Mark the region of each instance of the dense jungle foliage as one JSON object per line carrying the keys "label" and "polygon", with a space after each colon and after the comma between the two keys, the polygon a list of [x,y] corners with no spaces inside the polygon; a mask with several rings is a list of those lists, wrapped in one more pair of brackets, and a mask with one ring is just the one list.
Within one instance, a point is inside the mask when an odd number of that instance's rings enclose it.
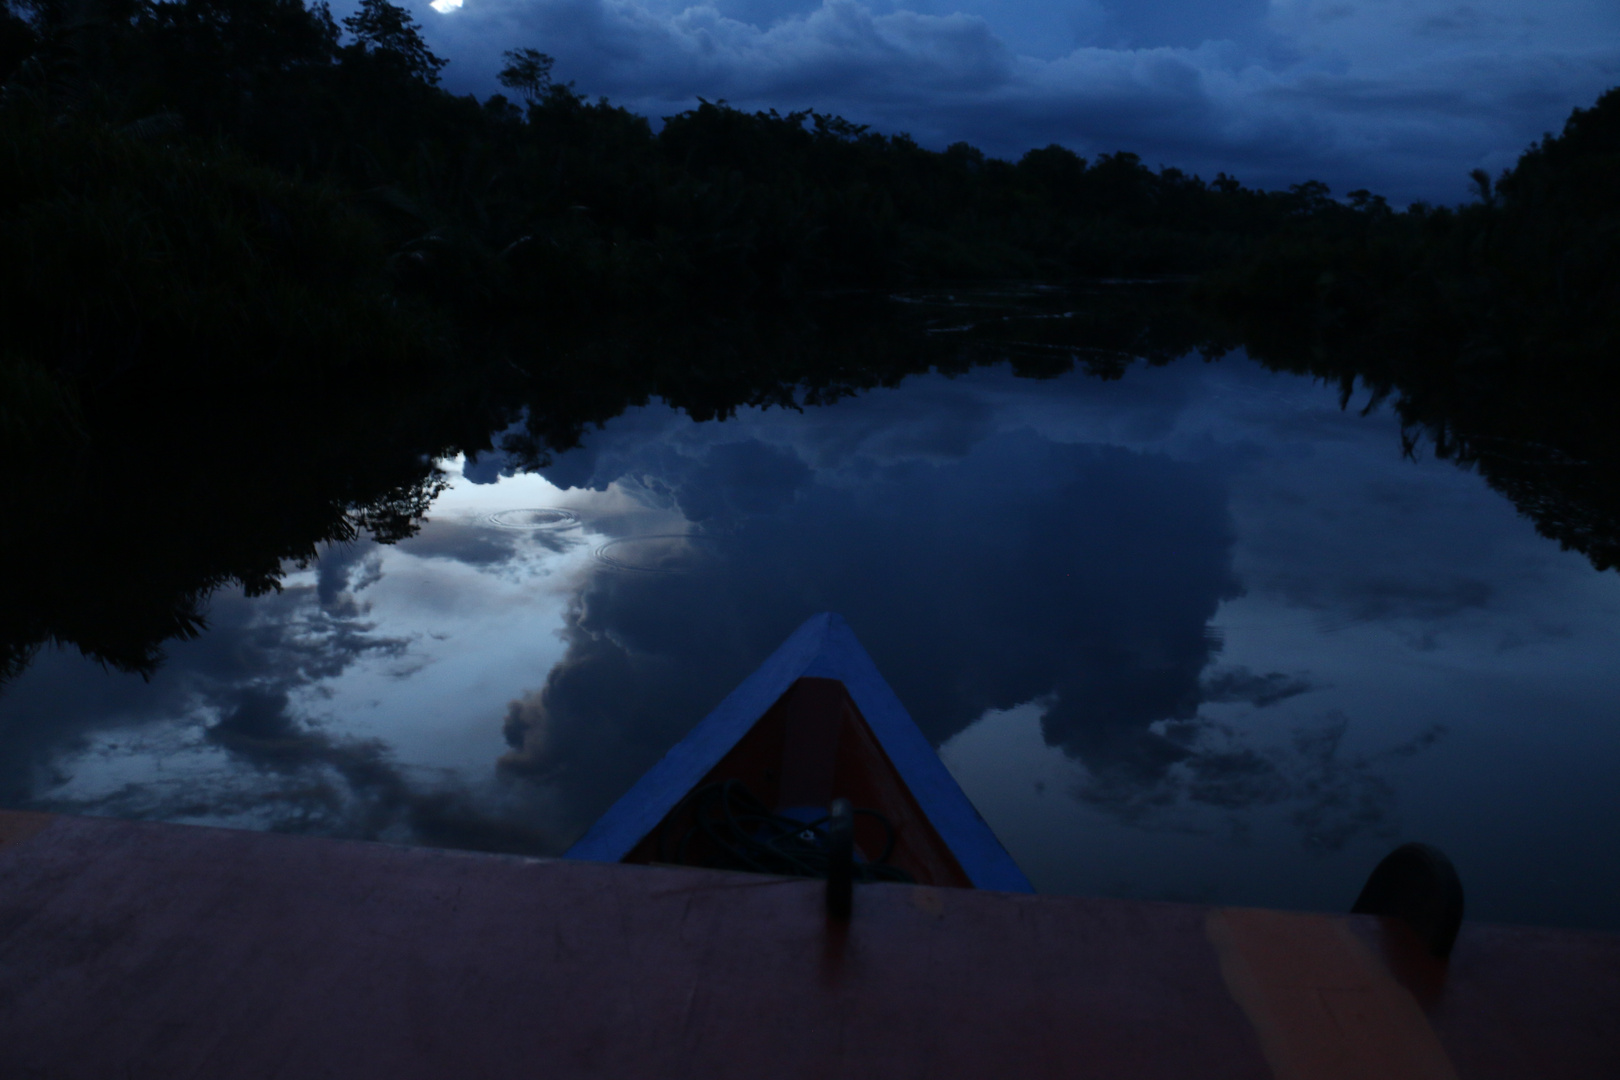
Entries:
{"label": "dense jungle foliage", "polygon": [[518,294],[560,310],[613,298],[716,295],[728,302],[793,295],[807,288],[883,287],[961,277],[1186,274],[1210,268],[1319,202],[1320,184],[1281,193],[1250,191],[1222,174],[1210,184],[1171,167],[1152,171],[1131,153],[1106,154],[1089,163],[1059,145],[1032,151],[1015,164],[989,158],[964,143],[938,153],[827,114],[748,113],[706,101],[652,129],[647,120],[552,79],[550,58],[532,49],[513,50],[503,81],[520,99],[455,97],[436,86],[442,62],[427,49],[409,15],[383,0],[370,0],[340,28],[322,3],[306,8],[300,0],[36,0],[29,21],[10,15],[0,60],[14,89],[105,123],[140,131],[177,148],[226,141],[257,163],[291,177],[332,182],[368,197],[402,252],[412,254],[417,286],[467,304],[471,293]]}
{"label": "dense jungle foliage", "polygon": [[[291,0],[13,0],[0,14],[0,251],[25,272],[0,294],[0,453],[23,465],[0,536],[0,560],[14,568],[0,621],[0,682],[45,642],[67,643],[125,671],[152,671],[165,640],[199,631],[208,594],[222,585],[275,589],[285,565],[364,529],[384,540],[409,535],[442,483],[434,458],[489,449],[495,431],[507,451],[536,464],[627,407],[658,396],[704,420],[753,404],[809,405],[921,372],[1011,359],[1020,374],[1121,376],[1131,363],[1245,346],[1267,363],[1393,394],[1407,423],[1512,496],[1547,533],[1611,566],[1620,552],[1619,456],[1607,418],[1616,311],[1616,93],[1580,112],[1465,208],[1396,210],[1364,190],[1339,203],[1315,181],[1270,193],[1147,166],[1125,151],[1087,161],[1057,145],[999,162],[962,143],[939,152],[820,113],[749,113],[706,101],[661,126],[553,79],[551,59],[531,48],[508,53],[504,96],[456,97],[437,86],[441,67],[402,8],[370,0],[340,25],[323,5]],[[889,294],[995,281],[1051,281],[1200,276],[1201,308],[1175,300],[1185,289],[1090,286],[1062,292],[1058,318],[1023,320],[991,293],[896,305]]]}
{"label": "dense jungle foliage", "polygon": [[1214,272],[1202,283],[1207,303],[1253,356],[1276,367],[1318,375],[1341,384],[1347,397],[1358,380],[1372,388],[1377,399],[1392,398],[1413,439],[1424,434],[1440,455],[1477,469],[1534,520],[1545,535],[1584,552],[1600,570],[1620,566],[1620,432],[1613,421],[1620,384],[1620,92],[1617,87],[1571,116],[1561,134],[1545,136],[1496,180],[1476,169],[1477,201],[1454,209],[1417,204],[1400,214],[1364,201],[1357,207],[1334,206],[1269,238],[1250,255]]}

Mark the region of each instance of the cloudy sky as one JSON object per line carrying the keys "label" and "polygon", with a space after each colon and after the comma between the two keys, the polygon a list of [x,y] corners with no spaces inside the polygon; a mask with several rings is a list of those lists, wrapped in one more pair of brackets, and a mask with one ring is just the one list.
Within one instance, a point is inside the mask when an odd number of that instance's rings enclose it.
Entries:
{"label": "cloudy sky", "polygon": [[1005,158],[1057,141],[1086,155],[1123,149],[1208,176],[1223,169],[1250,184],[1276,188],[1308,178],[1324,179],[1339,193],[1364,186],[1404,200],[1461,201],[1470,168],[1505,168],[1531,142],[1620,80],[1620,5],[1611,0],[709,0],[461,0],[438,0],[444,11],[410,0],[433,47],[452,60],[445,84],[457,92],[492,93],[503,49],[530,45],[556,56],[559,77],[656,119],[693,106],[699,97],[755,108],[833,111],[890,133],[904,131],[935,149],[963,139]]}

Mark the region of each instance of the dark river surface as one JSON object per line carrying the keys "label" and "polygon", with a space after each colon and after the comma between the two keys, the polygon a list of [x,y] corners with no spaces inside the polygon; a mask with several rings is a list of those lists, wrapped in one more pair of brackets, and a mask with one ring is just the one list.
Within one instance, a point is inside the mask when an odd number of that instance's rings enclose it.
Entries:
{"label": "dark river surface", "polygon": [[949,378],[933,373],[805,411],[752,408],[703,424],[657,402],[625,412],[538,472],[516,470],[499,454],[442,461],[451,481],[415,538],[330,546],[269,596],[216,592],[201,637],[174,643],[151,680],[106,669],[69,648],[46,648],[0,695],[0,803],[41,809],[556,854],[811,613],[841,612],[1009,851],[1041,891],[1345,911],[1376,860],[1403,839],[1436,843],[1457,863],[1474,920],[1620,929],[1620,663],[1620,577],[1549,541],[1476,475],[1422,451],[1409,458],[1389,409],[1341,408],[1338,387],[1261,368],[1238,351],[1212,363],[1194,356],[1106,381],[1077,372],[1046,380],[1019,379],[1003,364]]}

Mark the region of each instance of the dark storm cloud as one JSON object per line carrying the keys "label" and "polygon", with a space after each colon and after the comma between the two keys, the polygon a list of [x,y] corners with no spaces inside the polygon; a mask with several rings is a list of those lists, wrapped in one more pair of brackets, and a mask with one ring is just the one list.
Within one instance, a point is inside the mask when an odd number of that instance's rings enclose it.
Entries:
{"label": "dark storm cloud", "polygon": [[490,93],[502,49],[529,43],[558,56],[558,75],[656,118],[720,97],[744,107],[834,111],[889,132],[907,131],[935,149],[963,138],[1003,157],[1058,141],[1086,155],[1123,149],[1206,176],[1221,170],[1271,188],[1317,177],[1340,191],[1370,186],[1397,200],[1466,198],[1469,168],[1506,166],[1533,140],[1620,78],[1620,11],[1588,0],[1480,5],[1421,0],[1395,16],[1380,5],[1152,0],[1140,3],[918,3],[886,9],[845,0],[723,0],[719,6],[620,0],[468,0],[462,9],[447,15],[419,8],[431,43],[455,62],[445,77],[456,90]]}
{"label": "dark storm cloud", "polygon": [[1394,788],[1382,774],[1386,764],[1413,756],[1427,749],[1446,734],[1443,726],[1432,726],[1412,739],[1379,753],[1346,759],[1339,748],[1350,721],[1338,713],[1330,714],[1321,726],[1296,733],[1294,750],[1304,765],[1294,782],[1302,804],[1292,815],[1293,822],[1302,829],[1309,844],[1331,851],[1340,849],[1355,836],[1369,834],[1387,838],[1394,835]]}
{"label": "dark storm cloud", "polygon": [[1202,697],[1205,701],[1221,703],[1246,702],[1257,707],[1266,707],[1314,689],[1314,685],[1306,678],[1276,672],[1260,675],[1240,666],[1209,672],[1202,682]]}
{"label": "dark storm cloud", "polygon": [[858,454],[878,462],[910,458],[960,458],[990,434],[995,411],[990,402],[980,395],[962,392],[962,385],[972,380],[970,375],[962,383],[914,382],[904,392],[872,391],[838,405],[837,422],[817,424],[809,433],[803,448],[813,465],[838,463]]}
{"label": "dark storm cloud", "polygon": [[1230,0],[1214,3],[1204,0],[1116,0],[1098,5],[1105,17],[1093,24],[1092,34],[1122,47],[1148,47],[1171,46],[1193,48],[1207,41],[1229,41],[1250,38],[1260,30],[1268,9],[1267,0]]}
{"label": "dark storm cloud", "polygon": [[718,0],[712,5],[723,18],[760,27],[768,27],[790,18],[807,16],[821,6],[821,0]]}
{"label": "dark storm cloud", "polygon": [[1275,575],[1270,583],[1292,604],[1319,612],[1324,630],[1336,630],[1359,624],[1372,622],[1417,624],[1429,629],[1466,612],[1487,610],[1494,594],[1490,583],[1443,569],[1426,568],[1402,577],[1373,569],[1357,574],[1353,563],[1337,575],[1293,573]]}
{"label": "dark storm cloud", "polygon": [[540,472],[552,483],[562,488],[583,488],[600,491],[617,478],[645,463],[645,445],[667,439],[678,440],[691,426],[691,422],[677,411],[661,406],[630,408],[612,420],[613,438],[604,437],[600,431],[586,432],[581,446],[557,457],[555,462]]}
{"label": "dark storm cloud", "polygon": [[354,615],[359,613],[354,596],[376,580],[380,572],[376,552],[377,544],[368,540],[330,546],[323,553],[317,565],[317,597],[322,608],[335,615]]}
{"label": "dark storm cloud", "polygon": [[464,477],[475,484],[485,485],[497,483],[503,476],[513,475],[514,470],[504,455],[496,451],[472,455],[464,463],[462,472]]}
{"label": "dark storm cloud", "polygon": [[95,734],[120,729],[134,729],[159,721],[232,713],[254,696],[285,694],[287,690],[337,675],[365,655],[400,656],[409,642],[377,636],[358,618],[358,606],[347,586],[368,569],[352,548],[333,548],[332,553],[342,569],[337,577],[318,575],[316,587],[296,587],[250,601],[237,594],[214,596],[208,609],[209,629],[197,639],[172,645],[169,658],[147,684],[135,676],[113,672],[64,649],[45,652],[0,698],[0,805],[27,805],[43,790],[65,778],[56,774],[56,761],[84,747]]}
{"label": "dark storm cloud", "polygon": [[1352,617],[1360,621],[1385,620],[1393,618],[1411,618],[1429,621],[1444,619],[1472,609],[1483,609],[1489,605],[1493,591],[1489,582],[1458,576],[1439,580],[1421,580],[1397,578],[1374,578],[1361,582],[1361,590],[1351,607]]}
{"label": "dark storm cloud", "polygon": [[503,449],[509,440],[520,439],[525,435],[528,415],[526,406],[509,426],[491,436],[491,449],[481,453],[475,451],[469,454],[463,465],[463,476],[474,484],[493,484],[503,477],[515,475],[516,468],[513,462]]}
{"label": "dark storm cloud", "polygon": [[[1497,529],[1481,526],[1481,507],[1456,487],[1419,482],[1420,471],[1409,480],[1388,472],[1355,485],[1357,512],[1353,521],[1333,512],[1297,513],[1298,495],[1279,488],[1266,491],[1252,503],[1256,527],[1246,541],[1258,560],[1252,586],[1285,599],[1289,605],[1318,613],[1322,629],[1337,630],[1364,623],[1382,623],[1402,631],[1432,636],[1463,617],[1500,607],[1499,589],[1514,593],[1516,577],[1536,572],[1533,567],[1504,565]],[[1448,552],[1444,561],[1434,556],[1437,551]]]}
{"label": "dark storm cloud", "polygon": [[[611,482],[667,507],[703,507],[707,539],[680,574],[600,572],[586,583],[564,629],[569,650],[543,687],[508,708],[506,768],[560,789],[574,828],[582,828],[813,610],[844,613],[929,737],[941,742],[991,709],[1040,700],[1044,736],[1087,767],[1083,802],[1138,824],[1188,804],[1229,811],[1283,806],[1310,847],[1338,848],[1361,834],[1385,836],[1398,827],[1394,789],[1382,776],[1390,759],[1422,748],[1436,733],[1381,754],[1346,755],[1339,747],[1348,720],[1334,713],[1303,721],[1281,747],[1259,744],[1243,729],[1199,714],[1204,703],[1270,710],[1320,688],[1307,674],[1211,666],[1220,646],[1208,623],[1222,597],[1234,595],[1222,470],[1243,464],[1203,446],[1209,467],[1118,448],[1053,443],[1028,432],[997,433],[998,398],[1034,384],[980,386],[972,374],[957,380],[920,380],[906,394],[924,405],[902,416],[887,408],[882,391],[809,414],[791,424],[693,426],[656,407],[595,433],[546,472],[550,480],[601,490]],[[1121,384],[1074,378],[1042,386],[1020,416],[1060,407],[1070,425],[1089,431],[1094,393],[1120,408],[1096,416],[1098,433],[1167,432],[1197,399],[1198,365],[1136,371]],[[1438,611],[1435,601],[1473,598],[1445,583],[1398,600],[1392,588],[1321,596],[1323,605],[1376,604],[1391,618]],[[929,436],[934,414],[963,415],[971,434],[942,440]],[[1340,525],[1335,532],[1352,552],[1361,535]]]}
{"label": "dark storm cloud", "polygon": [[677,502],[687,520],[695,523],[747,514],[766,514],[780,511],[810,482],[811,469],[794,452],[754,441],[717,444],[705,456],[702,462],[685,477],[677,493]]}
{"label": "dark storm cloud", "polygon": [[1359,837],[1391,838],[1399,832],[1396,789],[1384,774],[1391,763],[1422,753],[1445,735],[1444,727],[1434,726],[1401,744],[1370,754],[1346,755],[1341,748],[1351,720],[1334,709],[1295,729],[1289,742],[1279,746],[1252,746],[1237,728],[1200,719],[1165,726],[1165,738],[1185,748],[1174,768],[1162,770],[1156,777],[1122,775],[1117,771],[1092,772],[1074,793],[1081,801],[1134,824],[1145,825],[1188,803],[1234,812],[1288,804],[1290,819],[1308,848],[1336,852]]}
{"label": "dark storm cloud", "polygon": [[204,737],[250,767],[280,775],[286,782],[282,798],[289,804],[277,826],[284,831],[310,831],[370,840],[402,832],[415,842],[470,849],[550,854],[556,852],[556,839],[512,816],[492,814],[466,791],[416,782],[394,762],[384,742],[331,735],[295,713],[286,688],[246,686],[235,690],[234,701],[206,731]]}
{"label": "dark storm cloud", "polygon": [[[508,771],[543,777],[565,791],[583,825],[780,643],[804,618],[822,609],[843,613],[931,741],[941,742],[991,710],[1047,696],[1046,738],[1098,768],[1156,777],[1187,751],[1148,728],[1166,717],[1192,717],[1199,701],[1199,676],[1216,646],[1204,627],[1222,598],[1234,595],[1224,489],[1217,474],[1197,466],[1115,448],[1054,444],[1026,432],[990,436],[965,458],[948,461],[856,462],[806,482],[802,471],[780,466],[781,450],[721,443],[712,457],[696,446],[672,460],[665,445],[652,451],[663,485],[678,503],[728,508],[709,522],[707,556],[680,573],[599,572],[589,580],[566,621],[567,654],[542,689],[513,704],[507,717]],[[791,478],[794,498],[760,514],[746,508],[771,502],[759,492],[781,475]],[[730,467],[748,457],[779,462],[761,471]]]}
{"label": "dark storm cloud", "polygon": [[431,520],[424,522],[415,536],[400,542],[400,549],[420,558],[438,558],[461,562],[476,567],[488,567],[510,561],[517,553],[518,535],[516,531],[501,531],[475,525],[446,521]]}

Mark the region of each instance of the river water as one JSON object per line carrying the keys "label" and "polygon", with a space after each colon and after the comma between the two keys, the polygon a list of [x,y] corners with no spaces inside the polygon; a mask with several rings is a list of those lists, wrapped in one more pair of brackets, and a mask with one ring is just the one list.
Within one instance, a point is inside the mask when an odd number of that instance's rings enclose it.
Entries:
{"label": "river water", "polygon": [[1620,929],[1620,666],[1611,662],[1620,621],[1620,578],[1549,542],[1477,476],[1423,452],[1404,456],[1396,419],[1313,379],[1267,371],[1237,352],[1213,363],[1194,356],[1106,381],[1078,373],[1032,381],[998,365],[949,378],[934,373],[806,411],[749,409],[701,424],[657,402],[625,412],[541,470],[526,473],[499,454],[442,461],[450,481],[419,534],[402,542],[336,544],[266,597],[215,593],[201,637],[172,644],[152,679],[105,669],[70,649],[46,649],[0,696],[0,801],[15,806],[544,854],[559,852],[810,614],[840,612],[1010,852],[1041,891],[1344,911],[1376,860],[1403,839],[1433,842],[1453,857],[1467,890],[1470,919]]}

